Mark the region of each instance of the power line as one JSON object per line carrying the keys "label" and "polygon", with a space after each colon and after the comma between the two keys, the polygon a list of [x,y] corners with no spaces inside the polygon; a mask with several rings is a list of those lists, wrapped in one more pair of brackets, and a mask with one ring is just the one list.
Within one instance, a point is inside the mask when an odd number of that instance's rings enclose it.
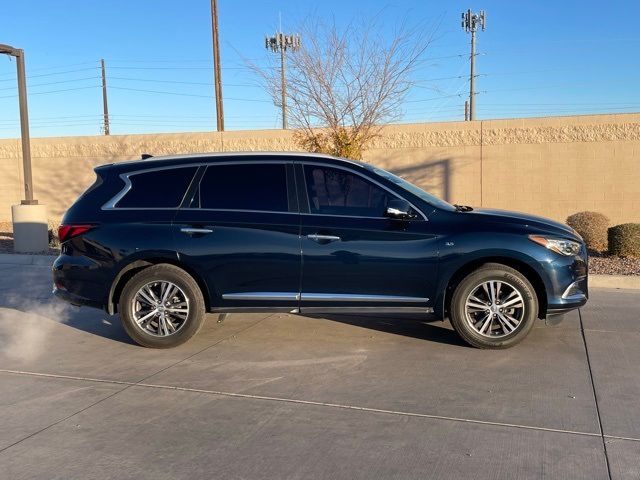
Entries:
{"label": "power line", "polygon": [[[194,94],[178,92],[162,91],[132,88],[116,86],[111,86],[110,89],[115,89],[129,91],[134,91],[147,93],[162,94],[184,96],[204,98],[213,98],[213,95]],[[272,102],[268,100],[252,99],[240,98],[224,97],[228,100],[249,102],[272,103]]]}
{"label": "power line", "polygon": [[[51,76],[59,75],[78,72],[85,71],[93,70],[94,71],[98,70],[98,66],[94,68],[87,68],[71,70],[66,71],[62,72],[57,72],[44,74],[32,75],[28,75],[27,77],[31,79],[32,78],[37,78]],[[0,82],[11,81],[13,81],[10,79],[2,79]]]}
{"label": "power line", "polygon": [[[52,82],[29,85],[29,89],[36,87],[52,85],[57,84],[68,83],[87,80],[95,80],[101,77],[91,76],[93,77],[86,77]],[[4,87],[0,89],[0,91],[5,90],[12,90],[17,87]]]}
{"label": "power line", "polygon": [[[64,92],[80,90],[96,88],[100,88],[100,85],[96,85],[92,86],[80,87],[68,89],[56,90],[41,92],[37,92],[29,93],[29,95],[40,95],[47,94]],[[7,98],[15,98],[19,96],[17,95],[10,95],[8,96],[0,96],[0,99]]]}
{"label": "power line", "polygon": [[[212,86],[215,84],[212,82],[194,82],[190,81],[170,80],[163,80],[143,78],[123,77],[116,77],[110,76],[109,79],[112,80],[137,81],[155,83],[183,84],[192,85]],[[262,88],[261,86],[252,84],[233,84],[225,83],[225,86],[240,87],[249,87]]]}
{"label": "power line", "polygon": [[[88,61],[86,62],[82,62],[70,64],[51,66],[47,67],[43,67],[29,68],[29,72],[36,72],[49,70],[53,70],[63,68],[75,67],[76,66],[92,64],[98,64],[94,61]],[[0,78],[5,78],[3,77],[11,76],[11,74],[1,74]],[[26,76],[31,76],[30,74]]]}

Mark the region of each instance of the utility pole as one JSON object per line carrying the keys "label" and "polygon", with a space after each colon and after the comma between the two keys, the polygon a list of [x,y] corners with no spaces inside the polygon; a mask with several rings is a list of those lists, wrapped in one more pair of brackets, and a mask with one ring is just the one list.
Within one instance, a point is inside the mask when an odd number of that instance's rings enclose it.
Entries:
{"label": "utility pole", "polygon": [[101,59],[101,65],[102,85],[103,107],[103,119],[104,135],[110,135],[109,116],[108,109],[107,90],[106,81],[105,64],[104,59]]}
{"label": "utility pole", "polygon": [[299,35],[286,35],[280,32],[278,32],[272,37],[265,37],[265,47],[271,50],[275,53],[280,53],[281,61],[281,97],[282,119],[282,129],[288,129],[286,98],[286,50],[289,49],[296,51],[300,49],[301,45],[301,39]]}
{"label": "utility pole", "polygon": [[485,12],[482,9],[478,14],[472,13],[470,9],[468,11],[462,13],[462,27],[467,33],[471,33],[470,75],[469,113],[469,120],[476,120],[475,97],[475,76],[476,36],[477,27],[480,26],[483,32],[485,30],[486,18]]}
{"label": "utility pole", "polygon": [[218,17],[217,0],[211,0],[212,33],[213,45],[214,73],[215,102],[216,106],[217,131],[224,131],[224,118],[222,92],[221,75],[220,63]]}

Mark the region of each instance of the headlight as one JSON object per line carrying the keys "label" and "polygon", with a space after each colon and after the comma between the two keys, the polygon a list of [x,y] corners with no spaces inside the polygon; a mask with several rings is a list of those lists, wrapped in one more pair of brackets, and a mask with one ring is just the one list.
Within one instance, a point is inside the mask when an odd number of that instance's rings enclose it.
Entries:
{"label": "headlight", "polygon": [[579,254],[581,247],[580,243],[570,240],[554,238],[550,238],[536,235],[530,235],[529,239],[559,254],[566,256],[571,256]]}

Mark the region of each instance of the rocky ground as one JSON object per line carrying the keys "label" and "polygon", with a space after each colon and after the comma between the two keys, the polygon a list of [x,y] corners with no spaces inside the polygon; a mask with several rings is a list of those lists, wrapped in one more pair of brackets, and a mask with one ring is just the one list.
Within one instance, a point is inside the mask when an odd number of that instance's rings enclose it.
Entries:
{"label": "rocky ground", "polygon": [[[640,275],[640,258],[627,258],[611,257],[600,253],[590,252],[589,273],[594,274],[621,275]],[[0,222],[0,253],[13,253],[13,243],[12,222]],[[55,256],[59,253],[59,249],[51,247],[48,253]]]}
{"label": "rocky ground", "polygon": [[597,253],[590,253],[589,266],[589,274],[595,274],[618,275],[640,275],[640,258],[624,258],[608,256]]}

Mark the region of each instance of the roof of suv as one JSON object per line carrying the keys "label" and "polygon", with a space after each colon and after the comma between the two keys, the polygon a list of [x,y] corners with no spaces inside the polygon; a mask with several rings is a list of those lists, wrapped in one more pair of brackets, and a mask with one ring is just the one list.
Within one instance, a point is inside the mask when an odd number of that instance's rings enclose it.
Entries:
{"label": "roof of suv", "polygon": [[320,159],[331,160],[337,163],[349,163],[355,165],[362,165],[362,162],[347,159],[324,154],[303,152],[258,152],[254,151],[248,152],[220,152],[189,154],[158,156],[151,156],[138,160],[132,160],[102,165],[96,168],[115,168],[125,171],[135,169],[143,170],[149,168],[166,166],[190,162],[188,161],[203,162],[213,162],[232,159],[245,160],[253,157],[262,158],[268,157],[287,158],[316,158]]}

